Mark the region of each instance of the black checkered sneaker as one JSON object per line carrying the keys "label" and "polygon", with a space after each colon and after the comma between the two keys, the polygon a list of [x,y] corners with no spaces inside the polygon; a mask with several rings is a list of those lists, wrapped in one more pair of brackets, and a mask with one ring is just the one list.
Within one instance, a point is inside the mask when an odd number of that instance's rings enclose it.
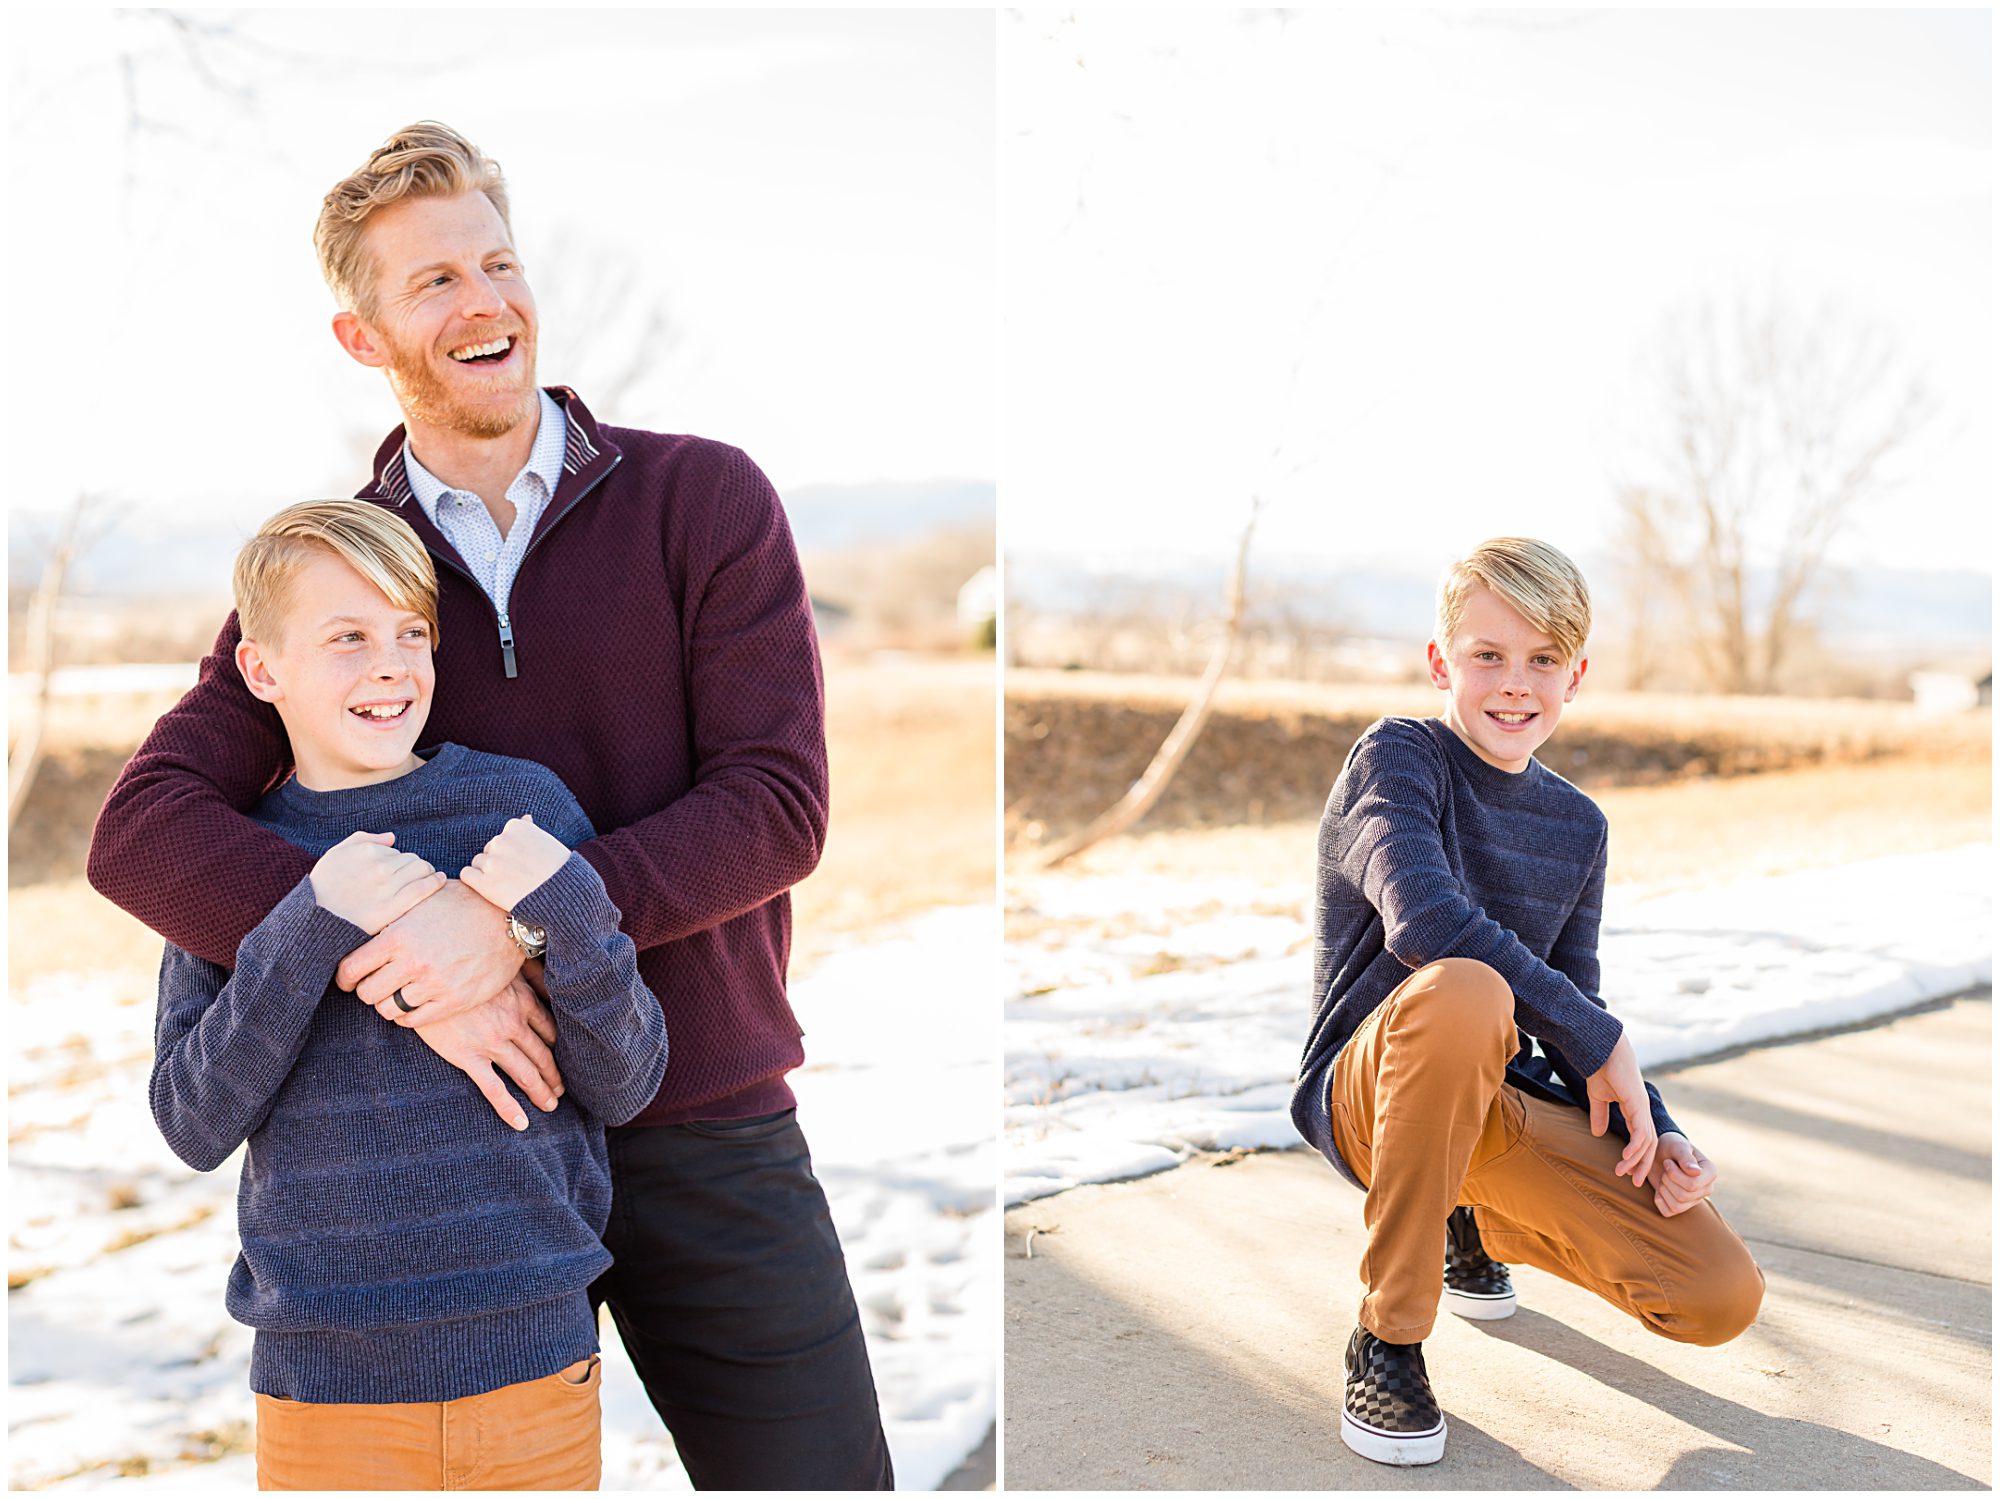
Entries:
{"label": "black checkered sneaker", "polygon": [[1511,1316],[1518,1306],[1507,1267],[1486,1256],[1471,1206],[1455,1207],[1448,1220],[1444,1289],[1444,1306],[1458,1315],[1472,1320],[1499,1320]]}
{"label": "black checkered sneaker", "polygon": [[1357,1325],[1346,1351],[1346,1381],[1341,1423],[1341,1439],[1350,1449],[1376,1462],[1399,1466],[1415,1466],[1439,1462],[1444,1452],[1446,1425],[1430,1386],[1420,1343],[1391,1345]]}

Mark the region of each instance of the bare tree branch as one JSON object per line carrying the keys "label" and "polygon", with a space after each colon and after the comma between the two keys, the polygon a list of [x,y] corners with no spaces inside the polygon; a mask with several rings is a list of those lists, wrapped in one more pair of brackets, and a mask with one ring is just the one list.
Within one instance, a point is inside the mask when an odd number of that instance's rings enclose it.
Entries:
{"label": "bare tree branch", "polygon": [[624,409],[624,403],[680,351],[683,335],[665,296],[641,265],[622,252],[567,233],[558,235],[538,261],[526,268],[541,308],[542,347],[537,361],[543,377],[574,384],[600,415],[615,422],[634,422],[639,414]]}
{"label": "bare tree branch", "polygon": [[1935,410],[1920,380],[1904,373],[1892,343],[1880,330],[1851,323],[1826,307],[1804,318],[1774,296],[1757,305],[1741,297],[1726,313],[1708,301],[1671,318],[1661,344],[1659,380],[1664,400],[1663,444],[1653,479],[1617,486],[1625,545],[1642,547],[1650,592],[1672,597],[1709,685],[1730,693],[1776,691],[1794,654],[1806,606],[1832,546],[1862,512],[1891,490],[1887,469],[1919,437]]}
{"label": "bare tree branch", "polygon": [[12,828],[29,795],[44,753],[49,702],[56,655],[56,610],[68,570],[81,549],[78,540],[90,497],[78,494],[64,514],[29,608],[26,627],[27,670],[35,676],[34,696],[8,757],[8,828]]}
{"label": "bare tree branch", "polygon": [[1056,844],[1041,856],[1042,867],[1053,867],[1096,843],[1131,828],[1158,801],[1196,741],[1212,710],[1215,695],[1234,655],[1242,624],[1248,554],[1262,499],[1253,497],[1250,517],[1243,530],[1227,593],[1224,629],[1193,698],[1149,764],[1124,797],[1078,833]]}

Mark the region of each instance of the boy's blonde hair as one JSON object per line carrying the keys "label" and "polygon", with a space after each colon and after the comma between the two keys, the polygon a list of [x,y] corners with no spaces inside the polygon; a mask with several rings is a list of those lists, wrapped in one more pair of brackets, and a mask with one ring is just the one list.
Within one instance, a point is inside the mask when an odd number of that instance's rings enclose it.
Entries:
{"label": "boy's blonde hair", "polygon": [[1565,664],[1574,663],[1584,652],[1591,626],[1591,605],[1587,585],[1579,569],[1569,558],[1548,543],[1521,537],[1503,537],[1487,540],[1447,568],[1440,582],[1436,605],[1435,640],[1447,652],[1472,588],[1483,585],[1547,635],[1563,653]]}
{"label": "boy's blonde hair", "polygon": [[450,127],[428,119],[402,128],[372,154],[364,165],[335,185],[326,195],[313,234],[324,277],[342,309],[373,323],[379,310],[375,270],[363,241],[367,219],[379,210],[409,197],[454,197],[470,191],[483,191],[511,235],[507,191],[499,164]]}
{"label": "boy's blonde hair", "polygon": [[439,641],[436,572],[428,551],[409,524],[383,507],[364,500],[338,499],[295,504],[269,518],[238,554],[232,578],[242,638],[268,645],[281,645],[281,626],[298,573],[316,557],[331,555],[348,564],[400,609],[423,617],[430,629],[433,650]]}

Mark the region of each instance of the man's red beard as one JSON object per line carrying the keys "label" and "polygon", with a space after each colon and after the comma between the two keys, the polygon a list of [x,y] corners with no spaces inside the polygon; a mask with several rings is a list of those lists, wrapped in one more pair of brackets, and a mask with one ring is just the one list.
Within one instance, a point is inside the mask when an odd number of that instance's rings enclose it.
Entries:
{"label": "man's red beard", "polygon": [[475,438],[491,439],[503,436],[536,413],[538,398],[533,378],[535,349],[531,330],[518,332],[514,356],[523,361],[528,377],[513,408],[466,403],[449,380],[434,369],[427,351],[413,350],[384,337],[384,343],[391,360],[385,369],[393,391],[408,420]]}

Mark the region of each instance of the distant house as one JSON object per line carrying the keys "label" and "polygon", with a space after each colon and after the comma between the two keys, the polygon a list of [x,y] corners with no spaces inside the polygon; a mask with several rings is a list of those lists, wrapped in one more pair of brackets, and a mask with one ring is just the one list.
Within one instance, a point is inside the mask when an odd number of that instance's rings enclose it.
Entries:
{"label": "distant house", "polygon": [[1911,673],[1907,680],[1917,707],[1921,710],[1935,712],[1954,712],[1990,708],[1992,701],[1992,674],[1990,668],[1981,675],[1970,671],[1926,670]]}
{"label": "distant house", "polygon": [[959,623],[964,630],[971,632],[980,630],[997,618],[998,600],[998,576],[996,567],[990,564],[980,568],[959,589],[957,595],[957,614]]}
{"label": "distant house", "polygon": [[816,633],[823,638],[838,636],[852,624],[853,610],[849,607],[814,595],[809,598]]}

